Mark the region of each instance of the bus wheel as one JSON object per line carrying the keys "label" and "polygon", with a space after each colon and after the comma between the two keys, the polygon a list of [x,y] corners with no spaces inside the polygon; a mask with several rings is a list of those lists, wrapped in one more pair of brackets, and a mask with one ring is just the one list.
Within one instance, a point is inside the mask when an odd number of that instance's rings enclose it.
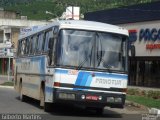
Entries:
{"label": "bus wheel", "polygon": [[22,81],[20,84],[20,100],[23,102],[25,102],[27,98],[25,97],[27,96],[23,95],[22,86]]}
{"label": "bus wheel", "polygon": [[44,107],[44,111],[47,112],[51,112],[52,110],[52,103],[46,103],[45,101]]}
{"label": "bus wheel", "polygon": [[96,114],[98,115],[102,115],[104,110],[104,108],[96,108]]}
{"label": "bus wheel", "polygon": [[44,91],[44,87],[41,87],[40,92],[40,107],[44,108],[42,107],[44,107],[45,97]]}
{"label": "bus wheel", "polygon": [[40,90],[41,94],[40,97],[41,95],[40,102],[40,107],[44,108],[44,111],[47,112],[51,112],[52,110],[52,104],[50,103],[45,102],[45,90],[43,85],[41,88],[41,92]]}

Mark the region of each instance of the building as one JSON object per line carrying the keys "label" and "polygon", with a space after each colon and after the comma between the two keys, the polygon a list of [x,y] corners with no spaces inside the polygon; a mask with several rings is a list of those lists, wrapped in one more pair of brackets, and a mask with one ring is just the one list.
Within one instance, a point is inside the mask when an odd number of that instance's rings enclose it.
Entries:
{"label": "building", "polygon": [[86,13],[84,16],[84,19],[87,20],[102,22],[121,26],[129,30],[129,46],[131,53],[129,57],[129,85],[135,86],[154,87],[159,88],[160,86],[160,6],[160,1],[149,3],[144,4],[140,4],[131,6],[123,7],[112,9],[93,12]]}
{"label": "building", "polygon": [[11,73],[9,74],[13,74],[14,68],[14,62],[13,58],[14,56],[14,52],[16,52],[17,44],[17,42],[21,28],[25,28],[27,27],[34,26],[45,25],[49,23],[46,21],[38,21],[28,20],[23,17],[22,17],[23,19],[17,19],[17,17],[18,17],[16,13],[12,11],[6,11],[2,9],[0,11],[0,75],[5,75]]}

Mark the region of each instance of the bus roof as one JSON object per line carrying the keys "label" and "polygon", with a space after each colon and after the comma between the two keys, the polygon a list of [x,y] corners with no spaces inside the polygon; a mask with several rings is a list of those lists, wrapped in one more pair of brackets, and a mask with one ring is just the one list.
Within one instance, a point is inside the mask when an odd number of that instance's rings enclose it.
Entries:
{"label": "bus roof", "polygon": [[87,30],[96,31],[107,32],[120,34],[128,36],[128,30],[124,29],[124,28],[113,25],[108,24],[104,23],[90,21],[76,20],[59,20],[61,21],[56,21],[45,26],[41,27],[35,31],[32,31],[26,34],[27,35],[22,35],[18,38],[21,39],[31,35],[39,32],[52,27],[53,26],[59,26],[60,29],[66,28],[67,30],[67,28],[70,29],[74,29]]}

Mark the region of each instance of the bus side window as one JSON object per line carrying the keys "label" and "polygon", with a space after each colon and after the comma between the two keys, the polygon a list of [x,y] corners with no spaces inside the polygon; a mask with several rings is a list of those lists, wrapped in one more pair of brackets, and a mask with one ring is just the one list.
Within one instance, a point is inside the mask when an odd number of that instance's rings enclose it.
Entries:
{"label": "bus side window", "polygon": [[27,38],[25,39],[26,43],[25,50],[24,49],[24,54],[27,55],[29,54],[29,39]]}
{"label": "bus side window", "polygon": [[35,42],[34,40],[35,46],[34,53],[37,53],[38,45],[38,35],[35,35]]}
{"label": "bus side window", "polygon": [[33,52],[33,35],[30,39],[30,45],[29,54],[32,54]]}
{"label": "bus side window", "polygon": [[30,42],[30,48],[31,46],[30,50],[30,54],[34,54],[36,49],[36,45],[37,41],[36,43],[37,39],[37,35],[35,35],[31,37]]}
{"label": "bus side window", "polygon": [[41,51],[44,52],[45,44],[45,43],[46,31],[43,36],[42,42],[42,46]]}
{"label": "bus side window", "polygon": [[48,51],[48,47],[49,37],[49,32],[48,30],[45,34],[45,39],[44,48],[44,52],[47,52]]}
{"label": "bus side window", "polygon": [[39,33],[38,36],[38,40],[37,53],[41,53],[43,50],[43,43],[44,37],[44,33],[42,32],[43,33]]}
{"label": "bus side window", "polygon": [[20,55],[22,55],[23,57],[25,50],[26,42],[24,38],[21,42],[21,51]]}
{"label": "bus side window", "polygon": [[48,48],[48,65],[53,65],[54,63],[53,59],[54,60],[53,50],[54,44],[53,31],[49,31],[48,42],[47,46],[48,44],[47,48],[48,46],[47,50]]}
{"label": "bus side window", "polygon": [[18,43],[18,47],[17,56],[20,56],[21,50],[21,40],[19,40]]}

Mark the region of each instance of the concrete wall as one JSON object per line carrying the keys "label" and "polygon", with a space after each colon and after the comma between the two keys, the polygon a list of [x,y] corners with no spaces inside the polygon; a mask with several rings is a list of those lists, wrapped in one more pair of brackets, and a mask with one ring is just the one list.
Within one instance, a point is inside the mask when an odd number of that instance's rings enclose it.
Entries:
{"label": "concrete wall", "polygon": [[50,22],[44,21],[40,21],[28,20],[14,19],[0,19],[0,26],[10,26],[23,27],[30,26],[43,25],[47,24]]}
{"label": "concrete wall", "polygon": [[11,41],[14,45],[15,48],[17,48],[17,44],[19,35],[19,31],[21,30],[17,29],[12,29],[11,40],[13,41]]}
{"label": "concrete wall", "polygon": [[15,12],[10,11],[6,11],[0,10],[0,18],[14,19],[16,19],[17,15]]}

